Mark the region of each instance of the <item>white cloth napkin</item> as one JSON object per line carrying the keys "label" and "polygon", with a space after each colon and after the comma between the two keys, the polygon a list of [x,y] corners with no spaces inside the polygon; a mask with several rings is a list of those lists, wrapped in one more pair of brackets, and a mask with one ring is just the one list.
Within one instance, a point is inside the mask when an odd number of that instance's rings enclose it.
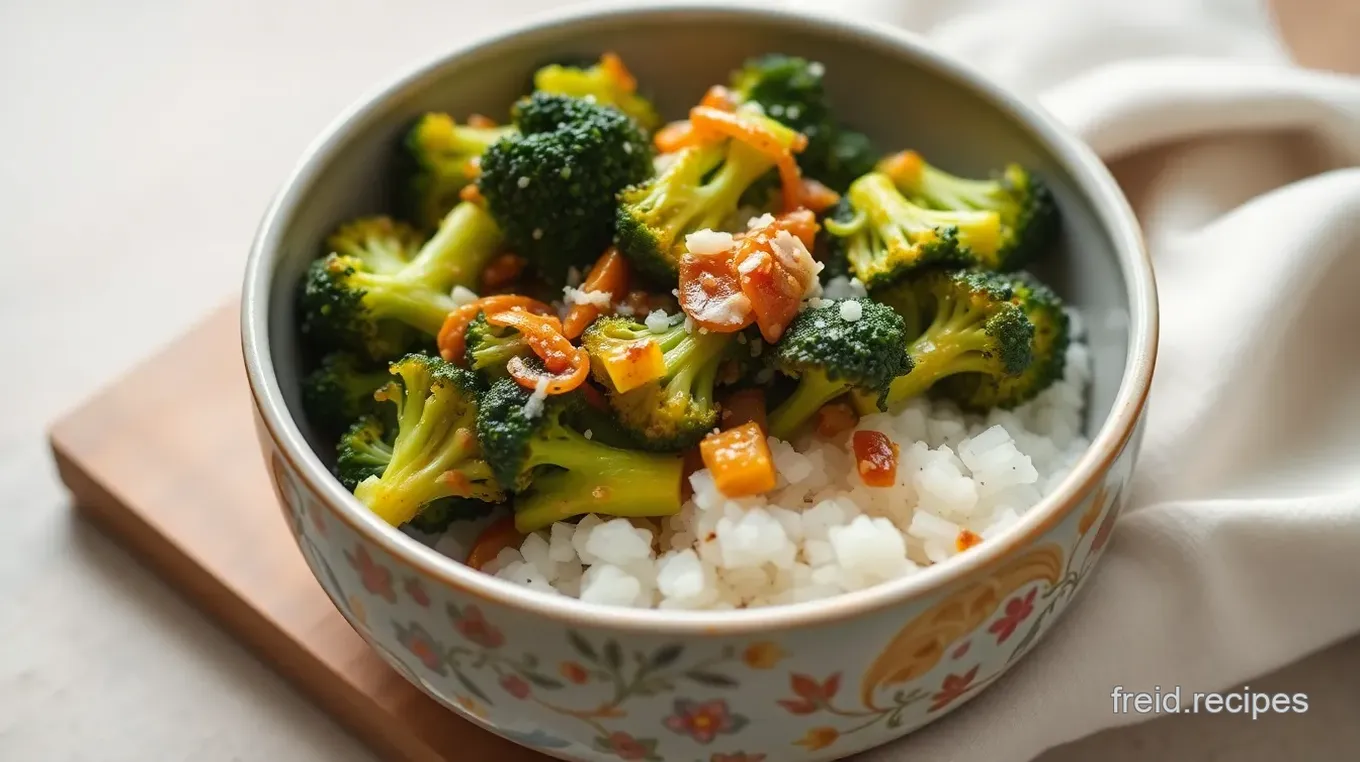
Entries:
{"label": "white cloth napkin", "polygon": [[[1305,71],[1290,64],[1262,1],[1106,0],[834,0],[835,12],[886,20],[926,35],[932,45],[974,63],[998,81],[1033,97],[1084,138],[1110,164],[1140,216],[1154,260],[1161,301],[1161,344],[1144,443],[1130,503],[1100,569],[1081,598],[1049,637],[1003,680],[950,718],[863,757],[871,761],[1017,762],[1094,731],[1155,716],[1115,713],[1112,690],[1224,692],[1360,629],[1360,194],[1360,79]],[[807,0],[801,7],[828,6],[833,0]]]}

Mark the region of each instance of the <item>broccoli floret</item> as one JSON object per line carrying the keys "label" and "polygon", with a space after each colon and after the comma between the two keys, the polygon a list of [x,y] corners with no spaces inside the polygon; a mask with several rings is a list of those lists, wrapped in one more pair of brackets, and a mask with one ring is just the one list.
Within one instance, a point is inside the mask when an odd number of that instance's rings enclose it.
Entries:
{"label": "broccoli floret", "polygon": [[614,448],[592,440],[564,424],[564,417],[574,405],[583,404],[575,394],[556,395],[531,405],[531,393],[510,379],[498,380],[482,398],[476,419],[481,445],[500,482],[515,492],[515,526],[525,534],[548,526],[557,521],[588,513],[612,516],[662,516],[674,514],[681,507],[682,457]]}
{"label": "broccoli floret", "polygon": [[597,104],[615,107],[635,120],[640,126],[649,131],[655,130],[661,123],[661,117],[651,102],[637,93],[637,83],[617,55],[608,52],[592,65],[551,64],[540,69],[534,75],[534,88],[539,91],[584,99],[593,98]]}
{"label": "broccoli floret", "polygon": [[[907,349],[912,361],[912,371],[893,380],[887,398],[889,408],[932,389],[971,408],[979,408],[957,393],[961,390],[954,384],[938,384],[941,380],[961,374],[979,375],[997,379],[1018,377],[1030,366],[1035,329],[1024,310],[1017,305],[1012,280],[1006,276],[979,270],[931,271],[912,281],[878,293],[879,298],[904,315],[914,313],[920,316],[912,321],[924,328]],[[868,407],[862,396],[856,404],[862,410]],[[976,378],[966,386],[975,390]]]}
{"label": "broccoli floret", "polygon": [[975,374],[944,379],[938,387],[966,408],[982,410],[997,407],[1008,409],[1031,399],[1063,376],[1065,369],[1066,351],[1070,340],[1068,316],[1059,297],[1049,288],[1027,272],[1021,271],[1008,275],[1013,294],[1013,300],[1025,314],[1033,328],[1031,351],[1032,358],[1027,367],[1018,374],[1000,376]]}
{"label": "broccoli floret", "polygon": [[[375,417],[364,417],[357,421],[340,440],[335,474],[346,488],[353,490],[357,485],[370,477],[380,477],[392,459],[393,453],[392,443],[385,438],[385,426]],[[495,503],[464,497],[448,497],[426,504],[408,525],[429,535],[444,532],[455,521],[479,518],[494,509]]]}
{"label": "broccoli floret", "polygon": [[866,135],[842,127],[835,119],[824,88],[824,67],[820,63],[782,54],[770,54],[750,59],[732,77],[731,90],[739,102],[755,102],[767,115],[808,137],[807,147],[797,158],[803,173],[842,193],[854,179],[872,170],[879,155]]}
{"label": "broccoli floret", "polygon": [[[734,216],[746,191],[776,165],[772,159],[743,142],[729,139],[686,148],[677,153],[660,175],[646,182],[626,189],[619,196],[616,228],[618,249],[644,274],[660,283],[674,284],[686,234],[703,229],[719,229]],[[751,111],[744,111],[741,118],[762,124],[761,130],[772,132],[786,145],[792,146],[798,134],[782,125]]]}
{"label": "broccoli floret", "polygon": [[826,231],[839,239],[851,271],[870,289],[888,285],[923,267],[934,265],[965,264],[975,251],[994,251],[999,240],[999,217],[993,212],[931,210],[911,203],[896,189],[891,178],[881,172],[871,172],[858,179],[851,185],[845,197],[854,213],[849,223],[828,222]]}
{"label": "broccoli floret", "polygon": [[410,204],[413,216],[424,229],[433,230],[452,208],[458,204],[462,189],[477,178],[480,157],[492,144],[516,131],[514,126],[476,127],[458,123],[447,113],[426,113],[414,124],[406,136],[405,147],[415,165],[410,188]]}
{"label": "broccoli floret", "polygon": [[528,344],[515,328],[493,326],[488,323],[484,312],[478,314],[468,326],[465,336],[465,364],[487,385],[498,379],[508,377],[506,365],[514,357],[519,356],[527,358],[533,353]]}
{"label": "broccoli floret", "polygon": [[973,247],[979,266],[994,270],[1014,270],[1023,266],[1055,241],[1060,225],[1059,210],[1047,185],[1023,166],[1011,163],[994,179],[980,180],[957,177],[927,163],[915,151],[906,151],[887,158],[879,165],[881,171],[889,175],[903,194],[914,203],[936,210],[993,212],[999,215],[1000,235],[995,247]]}
{"label": "broccoli floret", "polygon": [[502,140],[491,146],[482,157],[479,186],[492,215],[502,226],[511,249],[525,257],[543,273],[559,280],[569,266],[587,264],[609,245],[613,234],[615,199],[618,191],[651,175],[651,147],[640,127],[620,111],[562,95],[536,93],[517,104],[513,115],[522,133]]}
{"label": "broccoli floret", "polygon": [[687,332],[683,325],[674,325],[659,335],[628,317],[600,317],[583,333],[582,344],[591,356],[593,376],[603,385],[613,389],[603,363],[609,358],[627,353],[641,341],[653,341],[661,348],[665,369],[663,377],[622,393],[611,391],[608,399],[621,426],[633,435],[641,448],[658,451],[678,451],[694,445],[717,425],[718,413],[714,397],[714,387],[722,362],[735,342],[735,334]]}
{"label": "broccoli floret", "polygon": [[[304,279],[301,297],[301,333],[325,346],[352,350],[375,360],[388,360],[410,349],[420,338],[436,336],[448,312],[456,306],[449,293],[456,285],[474,289],[485,262],[498,251],[503,238],[491,217],[477,205],[464,202],[452,209],[434,236],[416,251],[410,228],[386,221],[394,232],[380,248],[367,239],[368,245],[359,248],[350,233],[358,223],[345,226],[327,241],[332,252],[312,263]],[[409,261],[395,267],[399,251],[409,252]]]}
{"label": "broccoli floret", "polygon": [[371,477],[380,477],[392,458],[392,445],[386,436],[386,428],[379,418],[370,415],[358,418],[338,441],[335,473],[340,482],[351,491],[360,483]]}
{"label": "broccoli floret", "polygon": [[[481,458],[476,431],[477,409],[474,380],[468,372],[434,357],[412,354],[392,363],[390,370],[398,378],[379,394],[396,405],[397,429],[391,444],[391,458],[380,475],[371,475],[357,483],[353,494],[377,515],[395,527],[411,520],[429,503],[451,497],[463,497],[495,502],[504,498],[488,463]],[[347,440],[352,449],[358,441],[352,435]]]}
{"label": "broccoli floret", "polygon": [[332,353],[323,357],[318,367],[305,377],[302,384],[302,401],[308,420],[323,431],[334,433],[342,431],[361,416],[373,414],[380,404],[374,399],[374,392],[391,380],[386,368],[368,368],[350,353]]}
{"label": "broccoli floret", "polygon": [[[787,441],[827,402],[854,388],[880,406],[892,380],[912,370],[907,356],[903,319],[889,307],[867,298],[844,301],[827,301],[798,314],[773,349],[772,365],[784,374],[798,379],[797,388],[768,417],[770,435]],[[847,302],[855,302],[860,316],[852,321],[845,319]]]}

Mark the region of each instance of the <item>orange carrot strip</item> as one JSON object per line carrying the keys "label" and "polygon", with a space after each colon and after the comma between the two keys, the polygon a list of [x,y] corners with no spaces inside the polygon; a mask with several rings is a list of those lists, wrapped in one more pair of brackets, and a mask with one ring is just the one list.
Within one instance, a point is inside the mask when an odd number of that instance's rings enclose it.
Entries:
{"label": "orange carrot strip", "polygon": [[[581,286],[582,291],[591,292],[598,291],[610,293],[613,302],[622,301],[628,294],[629,276],[627,261],[615,247],[610,247],[596,262]],[[572,307],[563,323],[564,333],[568,339],[576,339],[602,312],[601,308],[590,304],[577,304]]]}
{"label": "orange carrot strip", "polygon": [[524,536],[516,530],[513,516],[505,516],[488,525],[479,535],[472,545],[465,562],[468,567],[480,570],[504,549],[518,547]]}
{"label": "orange carrot strip", "polygon": [[467,118],[466,123],[469,127],[482,129],[485,128],[493,128],[497,126],[497,122],[493,119],[484,115],[474,113]]}
{"label": "orange carrot strip", "polygon": [[800,205],[816,213],[822,213],[836,204],[840,199],[840,195],[823,184],[811,178],[801,178]]}
{"label": "orange carrot strip", "polygon": [[764,432],[757,423],[751,422],[742,426],[708,436],[699,444],[703,461],[713,478],[716,487],[726,496],[734,498],[759,494],[773,489],[776,484],[776,475],[771,455]]}
{"label": "orange carrot strip", "polygon": [[554,375],[561,373],[572,367],[576,349],[562,333],[561,324],[555,317],[535,314],[522,310],[511,309],[487,314],[487,322],[494,326],[515,328],[543,363],[545,368]]}
{"label": "orange carrot strip", "polygon": [[554,311],[547,305],[529,297],[511,294],[484,297],[474,302],[460,306],[449,313],[437,337],[437,345],[444,360],[460,365],[464,363],[466,329],[476,317],[478,313],[485,311],[489,314],[517,307],[539,314],[550,314]]}
{"label": "orange carrot strip", "polygon": [[721,85],[713,85],[706,92],[699,105],[704,107],[713,108],[729,112],[735,109],[734,99],[730,91],[725,87]]}
{"label": "orange carrot strip", "polygon": [[800,171],[792,155],[806,148],[807,138],[799,132],[795,137],[791,146],[784,146],[775,135],[753,123],[739,118],[734,114],[704,105],[691,109],[690,120],[696,129],[728,136],[746,143],[775,161],[781,178],[783,211],[790,212],[798,208],[801,202]]}
{"label": "orange carrot strip", "polygon": [[581,386],[589,376],[590,362],[588,354],[584,349],[576,349],[569,372],[554,375],[542,373],[531,367],[519,356],[513,357],[508,361],[506,368],[511,377],[524,388],[536,390],[540,381],[546,378],[545,394],[552,395],[564,394]]}
{"label": "orange carrot strip", "polygon": [[479,186],[475,183],[470,183],[459,190],[459,196],[460,200],[476,204],[480,206],[485,206],[485,200],[480,191]]}
{"label": "orange carrot strip", "polygon": [[654,145],[659,153],[673,153],[698,142],[699,134],[694,128],[691,122],[684,120],[669,123],[655,132],[653,139]]}
{"label": "orange carrot strip", "polygon": [[481,277],[481,287],[484,291],[493,291],[501,289],[513,283],[523,271],[527,263],[524,258],[509,252],[495,256],[484,268]]}
{"label": "orange carrot strip", "polygon": [[605,52],[600,59],[600,65],[603,71],[616,81],[622,91],[629,93],[636,92],[637,83],[635,78],[618,55],[612,52]]}

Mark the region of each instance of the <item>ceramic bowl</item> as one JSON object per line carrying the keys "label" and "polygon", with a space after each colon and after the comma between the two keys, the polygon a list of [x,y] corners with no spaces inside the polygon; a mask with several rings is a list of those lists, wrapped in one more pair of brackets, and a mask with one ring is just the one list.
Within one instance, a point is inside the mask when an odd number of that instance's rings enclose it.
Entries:
{"label": "ceramic bowl", "polygon": [[[985,689],[1039,642],[1091,575],[1123,503],[1134,462],[1155,355],[1156,305],[1152,272],[1130,209],[1097,157],[1046,114],[900,30],[785,11],[665,4],[564,14],[462,46],[387,85],[344,114],[311,146],[267,213],[249,259],[242,314],[244,354],[257,411],[259,438],[292,530],[311,570],[349,622],[393,668],[453,712],[514,741],[565,760],[808,761],[833,759],[889,741],[937,719]],[[1044,277],[1084,312],[1094,363],[1087,426],[1093,445],[1062,484],[1005,534],[907,579],[817,603],[730,612],[679,612],[606,608],[537,593],[463,567],[375,518],[334,479],[314,450],[300,410],[293,296],[300,274],[334,225],[350,216],[387,210],[395,143],[410,119],[427,110],[499,113],[521,92],[531,72],[547,60],[617,50],[669,115],[679,114],[748,55],[777,50],[822,60],[839,114],[885,146],[918,148],[937,163],[982,174],[1010,159],[1035,167],[1050,181],[1065,217],[1065,238]]]}

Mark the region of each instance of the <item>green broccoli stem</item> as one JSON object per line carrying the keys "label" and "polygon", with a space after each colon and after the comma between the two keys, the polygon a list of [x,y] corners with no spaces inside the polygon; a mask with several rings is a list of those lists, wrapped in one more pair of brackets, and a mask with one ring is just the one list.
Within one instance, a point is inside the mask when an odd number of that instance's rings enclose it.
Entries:
{"label": "green broccoli stem", "polygon": [[852,384],[847,380],[831,380],[823,370],[808,370],[801,375],[797,386],[791,396],[785,400],[774,410],[770,412],[767,419],[770,435],[785,441],[791,441],[801,427],[825,404],[850,389]]}
{"label": "green broccoli stem", "polygon": [[563,434],[551,440],[535,443],[527,467],[551,465],[566,469],[536,476],[529,491],[516,499],[515,516],[517,530],[526,533],[549,526],[554,522],[589,513],[628,517],[651,517],[672,515],[681,508],[680,490],[683,468],[683,458],[614,448],[595,443],[576,433],[564,430]]}
{"label": "green broccoli stem", "polygon": [[980,180],[957,177],[922,162],[919,173],[893,177],[904,194],[924,200],[931,207],[951,209],[999,210],[1006,200],[1000,183],[993,180]]}
{"label": "green broccoli stem", "polygon": [[[680,244],[682,235],[696,230],[720,228],[736,209],[746,189],[775,165],[768,158],[741,142],[731,140],[696,149],[703,152],[703,158],[694,160],[696,166],[711,167],[722,161],[721,166],[709,177],[698,184],[688,198],[684,198],[665,223],[666,239],[672,246]],[[666,201],[673,201],[669,187],[659,188],[667,197],[657,207],[667,209]]]}
{"label": "green broccoli stem", "polygon": [[478,446],[471,414],[459,415],[457,396],[436,392],[426,397],[420,394],[407,394],[398,411],[399,434],[394,443],[391,459],[381,476],[367,478],[355,488],[354,494],[377,515],[393,526],[399,526],[416,516],[424,505],[441,498],[459,496],[491,500],[496,498],[496,490],[483,486],[493,478],[489,465],[477,458]]}
{"label": "green broccoli stem", "polygon": [[671,330],[680,332],[681,338],[669,348],[662,344],[665,368],[674,370],[665,384],[667,397],[687,393],[698,401],[711,402],[721,358],[729,346],[734,334],[708,333],[685,333],[682,326]]}
{"label": "green broccoli stem", "polygon": [[419,283],[432,290],[447,293],[457,286],[476,290],[482,270],[501,245],[503,238],[500,230],[490,215],[478,205],[463,201],[452,209],[444,219],[436,233],[422,246],[410,263],[396,276],[396,280],[409,284]]}
{"label": "green broccoli stem", "polygon": [[1000,218],[996,211],[958,210],[934,210],[913,203],[905,198],[889,176],[876,172],[862,178],[853,185],[850,192],[851,203],[856,209],[865,211],[871,223],[885,240],[905,246],[917,241],[924,235],[933,234],[952,228],[956,231],[959,243],[983,255],[995,253],[1000,243]]}
{"label": "green broccoli stem", "polygon": [[[942,378],[959,373],[990,371],[989,360],[981,353],[987,350],[988,340],[984,327],[986,314],[973,310],[965,300],[950,300],[949,305],[941,305],[933,323],[907,348],[912,360],[912,371],[893,379],[885,402],[890,409],[908,399],[921,395]],[[853,397],[854,405],[861,415],[878,412],[877,398],[857,392]]]}

